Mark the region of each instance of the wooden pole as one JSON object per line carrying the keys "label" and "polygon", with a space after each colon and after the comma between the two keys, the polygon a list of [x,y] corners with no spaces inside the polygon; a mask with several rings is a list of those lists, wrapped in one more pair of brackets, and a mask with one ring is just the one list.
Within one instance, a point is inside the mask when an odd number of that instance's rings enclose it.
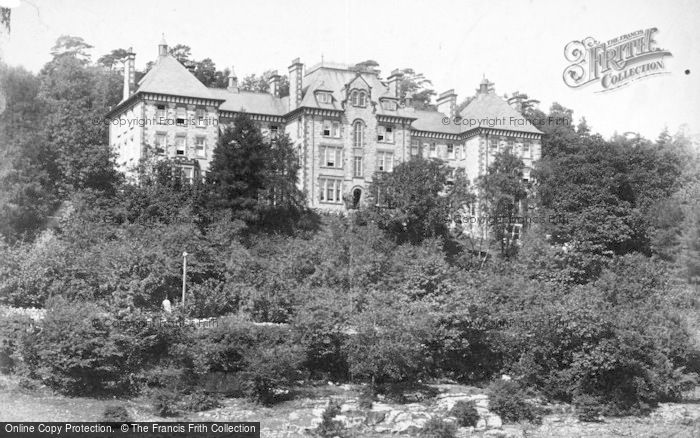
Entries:
{"label": "wooden pole", "polygon": [[183,252],[182,257],[183,255],[183,265],[182,286],[182,300],[181,305],[184,309],[185,304],[186,286],[187,264],[187,258],[188,254],[187,252]]}

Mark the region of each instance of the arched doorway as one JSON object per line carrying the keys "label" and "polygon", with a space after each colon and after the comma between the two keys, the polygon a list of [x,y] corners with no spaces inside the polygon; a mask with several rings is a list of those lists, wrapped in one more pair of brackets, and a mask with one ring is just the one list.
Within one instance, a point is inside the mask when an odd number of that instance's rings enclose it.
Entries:
{"label": "arched doorway", "polygon": [[359,188],[355,188],[352,192],[352,208],[354,209],[358,209],[360,205],[362,194],[362,189],[358,187]]}

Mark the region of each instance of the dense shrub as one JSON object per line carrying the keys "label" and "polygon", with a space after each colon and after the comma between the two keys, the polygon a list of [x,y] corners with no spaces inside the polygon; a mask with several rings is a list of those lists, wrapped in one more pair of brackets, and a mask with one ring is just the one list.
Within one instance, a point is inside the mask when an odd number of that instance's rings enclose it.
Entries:
{"label": "dense shrub", "polygon": [[120,422],[118,423],[132,422],[133,420],[124,406],[118,405],[112,405],[105,408],[101,421],[106,422]]}
{"label": "dense shrub", "polygon": [[200,390],[184,396],[181,405],[183,410],[190,412],[199,412],[214,409],[220,407],[221,405],[218,399],[213,395]]}
{"label": "dense shrub", "polygon": [[293,338],[289,328],[282,326],[258,325],[236,318],[222,319],[218,326],[200,335],[197,342],[197,352],[192,355],[196,366],[201,372],[220,371],[238,373],[244,382],[245,392],[248,397],[263,404],[271,404],[285,391],[289,389],[300,376],[299,369],[303,358],[301,349],[293,343]]}
{"label": "dense shrub", "polygon": [[575,408],[578,419],[587,422],[594,422],[598,421],[602,411],[601,401],[597,398],[590,395],[584,395],[576,395],[573,399],[573,404]]}
{"label": "dense shrub", "polygon": [[433,318],[420,306],[397,308],[395,303],[387,300],[369,303],[367,310],[355,317],[351,323],[357,329],[357,334],[351,336],[348,342],[348,359],[353,379],[370,383],[373,388],[378,389],[385,385],[394,383],[411,384],[428,375],[432,361],[432,353],[429,345],[436,332]]}
{"label": "dense shrub", "polygon": [[296,310],[296,315],[292,323],[294,334],[305,353],[304,367],[310,372],[310,377],[325,380],[344,381],[348,379],[349,368],[347,358],[346,344],[348,339],[347,331],[348,323],[348,315],[351,311],[349,303],[344,294],[340,294],[328,289],[314,289],[307,292],[314,297],[309,299]]}
{"label": "dense shrub", "polygon": [[37,378],[50,387],[69,395],[122,394],[130,389],[130,375],[132,371],[127,366],[125,351],[120,348],[119,335],[111,330],[111,317],[101,308],[92,303],[72,302],[58,299],[53,301],[43,321],[36,331],[29,334],[24,340],[23,355],[32,376]]}
{"label": "dense shrub", "polygon": [[499,380],[493,382],[489,388],[489,409],[497,414],[502,418],[504,422],[514,422],[527,421],[535,423],[541,422],[542,411],[533,402],[529,401],[523,389],[518,383],[507,380]]}
{"label": "dense shrub", "polygon": [[32,331],[35,324],[33,320],[27,316],[17,315],[2,315],[0,318],[0,373],[8,374],[14,371],[18,362],[21,358],[21,345],[22,339],[28,331]]}
{"label": "dense shrub", "polygon": [[431,417],[425,424],[421,430],[419,436],[421,438],[453,438],[456,436],[457,428],[455,424],[448,422],[441,418],[437,417]]}
{"label": "dense shrub", "polygon": [[329,437],[327,438],[342,436],[344,428],[343,422],[333,419],[341,413],[341,407],[339,403],[332,400],[330,400],[328,405],[322,414],[322,420],[315,431],[318,436],[323,437]]}
{"label": "dense shrub", "polygon": [[181,412],[178,406],[180,398],[180,394],[171,390],[165,389],[157,389],[151,393],[151,401],[154,412],[161,417],[173,417],[178,416]]}
{"label": "dense shrub", "polygon": [[455,417],[457,420],[459,425],[465,427],[469,427],[476,426],[479,419],[479,415],[476,408],[476,404],[472,401],[466,401],[462,400],[457,402],[453,407],[450,412],[450,416]]}

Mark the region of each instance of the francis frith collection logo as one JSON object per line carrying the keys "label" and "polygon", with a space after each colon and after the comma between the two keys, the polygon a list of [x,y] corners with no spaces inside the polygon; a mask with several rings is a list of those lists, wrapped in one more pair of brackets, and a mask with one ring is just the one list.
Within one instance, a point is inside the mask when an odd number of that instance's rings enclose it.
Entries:
{"label": "francis frith collection logo", "polygon": [[600,90],[595,92],[605,92],[618,89],[640,79],[668,72],[664,63],[664,57],[672,55],[669,51],[658,47],[654,38],[657,28],[651,28],[622,35],[605,42],[600,42],[591,37],[578,41],[573,41],[565,46],[565,57],[571,64],[564,70],[563,77],[565,84],[572,88],[579,88],[588,85],[599,84]]}

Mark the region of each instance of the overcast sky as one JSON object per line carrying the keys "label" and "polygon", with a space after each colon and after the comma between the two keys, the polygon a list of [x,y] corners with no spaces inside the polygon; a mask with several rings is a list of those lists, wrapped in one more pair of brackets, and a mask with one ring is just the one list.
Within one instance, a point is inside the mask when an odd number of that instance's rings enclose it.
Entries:
{"label": "overcast sky", "polygon": [[[93,59],[115,48],[134,48],[138,69],[157,56],[157,45],[163,32],[170,46],[179,43],[190,45],[194,59],[211,57],[220,69],[233,64],[239,77],[273,68],[286,72],[291,60],[299,56],[308,67],[322,60],[353,64],[370,58],[379,62],[384,78],[395,68],[411,67],[431,78],[438,93],[454,87],[460,99],[473,93],[484,73],[494,84],[499,95],[519,90],[542,101],[540,107],[546,111],[554,100],[574,110],[575,119],[585,115],[593,130],[608,136],[615,132],[633,131],[654,139],[666,125],[673,132],[686,123],[692,133],[700,133],[700,0],[660,2],[645,0],[615,1],[397,1],[192,1],[178,0],[156,1],[22,0],[12,13],[12,35],[6,54],[9,65],[22,65],[36,73],[49,58],[49,51],[58,36],[65,34],[80,36],[94,46]],[[564,84],[561,76],[568,63],[564,57],[565,44],[590,36],[602,42],[650,26],[658,28],[656,43],[674,55],[664,60],[669,74],[650,77],[613,92],[597,94],[593,88],[571,89]]]}

